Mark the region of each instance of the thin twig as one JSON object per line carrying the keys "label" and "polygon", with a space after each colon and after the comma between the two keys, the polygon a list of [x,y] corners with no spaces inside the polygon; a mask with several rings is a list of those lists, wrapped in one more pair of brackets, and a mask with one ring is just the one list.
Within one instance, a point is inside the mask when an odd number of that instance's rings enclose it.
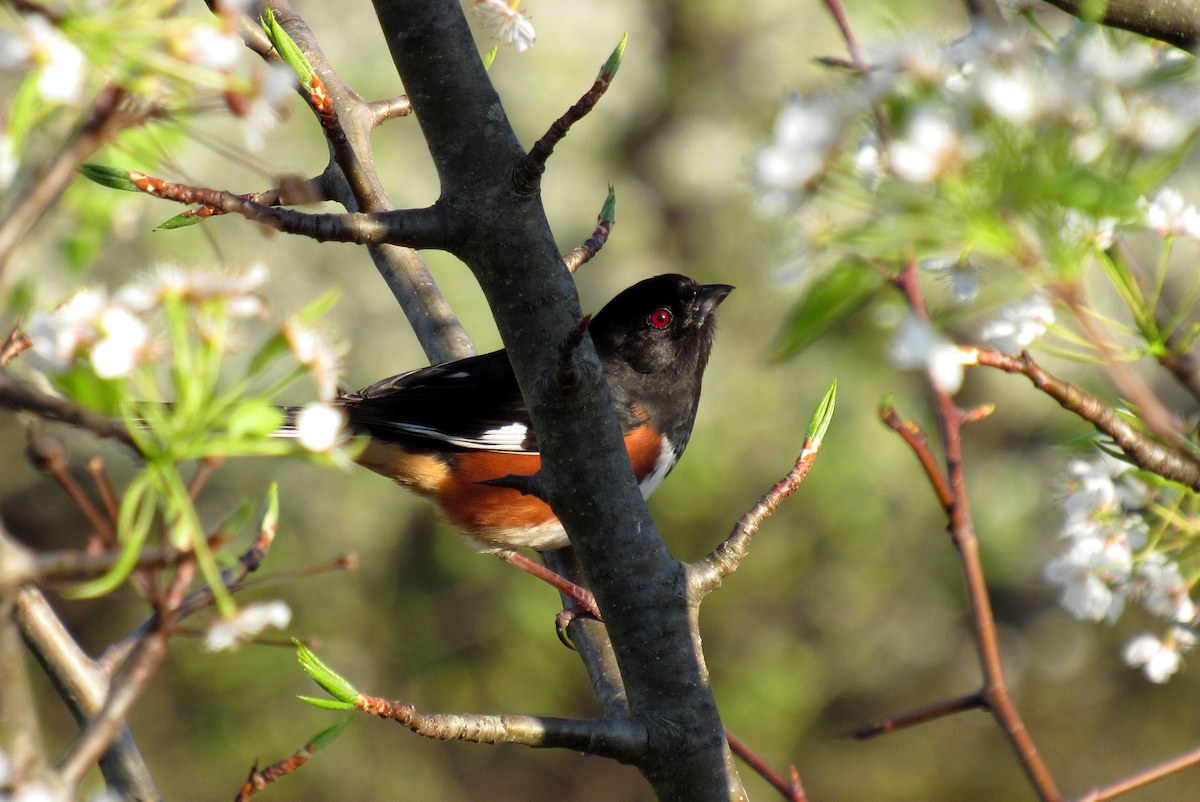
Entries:
{"label": "thin twig", "polygon": [[[964,414],[956,405],[951,395],[935,385],[933,389],[937,412],[944,434],[945,458],[952,502],[947,508],[951,536],[965,575],[972,614],[972,625],[985,682],[981,694],[988,709],[1007,736],[1030,780],[1043,802],[1061,802],[1061,796],[1009,694],[1004,675],[997,632],[969,506],[962,454],[961,428]],[[908,258],[903,271],[892,282],[903,292],[912,312],[928,322],[928,310],[920,288],[915,258]]]}
{"label": "thin twig", "polygon": [[111,524],[115,527],[119,516],[119,507],[114,489],[101,456],[95,455],[88,460],[87,468],[92,477]]}
{"label": "thin twig", "polygon": [[1172,448],[1149,437],[1135,428],[1103,401],[1071,384],[1050,374],[1038,365],[1026,350],[1019,358],[988,349],[964,348],[977,364],[997,368],[1006,372],[1024,375],[1040,390],[1055,399],[1062,407],[1088,421],[1098,430],[1112,438],[1127,456],[1141,468],[1200,491],[1200,465],[1187,456]]}
{"label": "thin twig", "polygon": [[1079,798],[1076,802],[1104,802],[1131,791],[1157,781],[1187,768],[1200,764],[1200,747],[1101,789],[1095,789]]}
{"label": "thin twig", "polygon": [[0,369],[0,406],[30,412],[39,416],[88,429],[99,437],[115,439],[139,453],[138,447],[123,424],[105,417],[72,402],[28,388],[6,371]]}
{"label": "thin twig", "polygon": [[422,714],[411,706],[360,693],[356,701],[357,709],[379,717],[396,721],[422,736],[439,740],[458,740],[479,743],[508,743],[540,748],[560,748],[632,762],[641,757],[649,747],[647,727],[636,719],[569,719],[516,715]]}
{"label": "thin twig", "polygon": [[[863,57],[842,6],[840,0],[824,0],[825,5],[833,17],[846,43],[848,52],[855,67],[869,87],[872,79],[871,69]],[[890,125],[884,109],[878,97],[871,93],[870,102],[879,130],[880,140],[886,142],[890,135]]]}
{"label": "thin twig", "polygon": [[563,261],[569,272],[574,273],[580,267],[591,259],[602,249],[611,233],[615,220],[615,198],[611,185],[606,202],[597,220],[597,224],[591,237],[564,257]]}
{"label": "thin twig", "polygon": [[724,579],[735,571],[748,552],[750,541],[761,525],[778,507],[782,502],[798,488],[814,462],[820,447],[819,442],[814,449],[812,441],[807,438],[793,469],[765,495],[737,523],[728,538],[705,558],[687,565],[689,594],[694,605],[719,587]]}
{"label": "thin twig", "polygon": [[[33,587],[27,587],[17,596],[16,617],[26,643],[41,665],[78,722],[82,725],[100,711],[109,692],[109,679],[76,643],[39,590]],[[111,745],[99,763],[107,784],[125,797],[141,802],[158,802],[161,798],[147,766],[127,728]]]}
{"label": "thin twig", "polygon": [[397,97],[369,102],[367,105],[371,115],[371,127],[377,127],[387,121],[396,117],[409,116],[412,112],[412,106],[406,94]]}
{"label": "thin twig", "polygon": [[782,794],[784,798],[790,802],[807,802],[802,788],[786,779],[772,768],[768,763],[743,742],[726,729],[725,736],[733,754],[742,759],[748,766]]}
{"label": "thin twig", "polygon": [[980,691],[970,695],[942,702],[888,719],[876,723],[849,733],[844,737],[855,740],[866,740],[957,713],[973,709],[986,708],[986,701]]}
{"label": "thin twig", "polygon": [[253,764],[246,782],[237,796],[235,802],[249,802],[257,792],[262,790],[271,783],[295,771],[306,763],[314,751],[313,744],[309,743],[291,756],[260,770],[257,761]]}
{"label": "thin twig", "polygon": [[949,509],[954,503],[953,493],[941,468],[931,450],[923,431],[916,423],[902,420],[890,403],[886,403],[881,407],[880,414],[884,423],[899,434],[915,453],[921,463],[940,502],[944,508]]}

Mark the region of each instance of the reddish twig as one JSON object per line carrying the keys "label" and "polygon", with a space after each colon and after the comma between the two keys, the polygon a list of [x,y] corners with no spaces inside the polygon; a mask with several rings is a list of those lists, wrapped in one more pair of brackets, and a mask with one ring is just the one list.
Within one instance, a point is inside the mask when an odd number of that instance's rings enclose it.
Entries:
{"label": "reddish twig", "polygon": [[726,729],[725,736],[732,752],[778,791],[790,802],[806,802],[806,797],[800,784],[798,774],[794,766],[789,767],[793,778],[789,781],[783,777],[743,742]]}
{"label": "reddish twig", "polygon": [[1036,388],[1055,399],[1065,409],[1088,421],[1099,431],[1111,437],[1127,456],[1141,468],[1200,491],[1200,465],[1188,456],[1169,446],[1152,439],[1136,429],[1102,400],[1048,373],[1035,362],[1027,351],[1016,357],[986,349],[969,348],[964,350],[972,354],[977,364],[997,368],[1006,372],[1025,375]]}
{"label": "reddish twig", "polygon": [[52,476],[86,517],[103,546],[111,549],[117,547],[117,540],[109,520],[100,512],[67,469],[66,451],[62,441],[51,435],[31,428],[28,433],[26,455],[30,462],[39,472]]}
{"label": "reddish twig", "polygon": [[596,227],[591,237],[564,257],[563,261],[569,272],[573,273],[597,254],[605,244],[612,230],[615,221],[614,214],[615,197],[610,185],[608,198],[598,218]]}
{"label": "reddish twig", "polygon": [[692,603],[697,604],[706,596],[721,586],[722,580],[735,571],[748,552],[750,541],[761,525],[778,507],[782,502],[797,489],[809,471],[820,449],[820,442],[815,445],[807,438],[793,469],[765,495],[761,498],[757,504],[740,519],[727,539],[706,557],[687,566],[689,578],[688,585]]}
{"label": "reddish twig", "polygon": [[[1036,747],[1010,697],[1003,671],[997,632],[969,506],[962,455],[961,427],[965,417],[949,393],[933,385],[937,411],[944,433],[945,459],[952,503],[946,507],[951,537],[961,562],[967,584],[972,614],[972,624],[984,679],[980,694],[988,709],[1007,736],[1040,798],[1045,802],[1061,802],[1062,798],[1053,779],[1037,751]],[[927,321],[930,317],[919,285],[916,258],[908,258],[903,271],[892,282],[903,292],[913,313]]]}
{"label": "reddish twig", "polygon": [[957,713],[973,709],[986,708],[986,701],[979,691],[968,696],[939,703],[908,713],[885,720],[849,733],[844,737],[855,740],[866,740]]}
{"label": "reddish twig", "polygon": [[212,473],[225,462],[225,457],[209,457],[201,460],[189,484],[187,491],[190,499],[194,502],[203,488]]}
{"label": "reddish twig", "polygon": [[521,569],[549,584],[561,593],[571,599],[585,611],[597,620],[602,620],[599,608],[594,595],[587,589],[575,584],[540,564],[515,551],[509,550],[496,551],[496,556],[503,561]]}
{"label": "reddish twig", "polygon": [[[863,57],[842,6],[840,0],[824,0],[825,5],[833,17],[845,41],[854,67],[862,76],[865,81],[869,83],[872,77],[871,69]],[[879,128],[879,135],[882,140],[886,140],[889,134],[890,128],[885,110],[877,97],[871,94],[870,103]]]}
{"label": "reddish twig", "polygon": [[1200,747],[1123,780],[1100,789],[1094,789],[1081,797],[1075,802],[1105,802],[1128,792],[1152,783],[1185,769],[1200,764]]}
{"label": "reddish twig", "polygon": [[257,760],[253,765],[246,782],[236,798],[236,802],[247,802],[258,792],[262,790],[271,783],[295,771],[308,761],[314,750],[313,744],[310,742],[291,756],[275,763],[259,771]]}
{"label": "reddish twig", "polygon": [[108,476],[102,456],[96,455],[89,459],[87,463],[87,468],[92,477],[98,493],[104,506],[110,521],[115,528],[119,516],[119,507],[114,489]]}
{"label": "reddish twig", "polygon": [[954,498],[946,477],[936,459],[921,428],[914,422],[902,420],[888,401],[879,410],[884,423],[900,435],[918,457],[942,506],[948,510],[953,504]]}

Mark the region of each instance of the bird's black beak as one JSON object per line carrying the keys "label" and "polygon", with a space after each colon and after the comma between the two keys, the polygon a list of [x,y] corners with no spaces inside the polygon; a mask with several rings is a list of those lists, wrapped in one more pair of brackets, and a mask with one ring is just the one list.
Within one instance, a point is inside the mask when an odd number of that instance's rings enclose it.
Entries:
{"label": "bird's black beak", "polygon": [[697,296],[693,306],[692,325],[698,328],[703,327],[714,310],[736,287],[723,284],[710,284],[708,285],[700,285],[697,290]]}

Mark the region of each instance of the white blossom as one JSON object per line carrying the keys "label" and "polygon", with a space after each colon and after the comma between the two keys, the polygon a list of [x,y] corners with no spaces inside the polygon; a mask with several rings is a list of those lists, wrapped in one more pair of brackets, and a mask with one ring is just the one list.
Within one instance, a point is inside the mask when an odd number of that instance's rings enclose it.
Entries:
{"label": "white blossom", "polygon": [[1181,654],[1191,648],[1196,642],[1196,635],[1181,627],[1173,627],[1164,641],[1149,633],[1144,633],[1131,640],[1125,647],[1123,657],[1127,665],[1134,668],[1141,667],[1148,680],[1157,683],[1165,683],[1181,666]]}
{"label": "white blossom", "polygon": [[1083,132],[1073,138],[1070,145],[1072,156],[1081,164],[1086,165],[1091,164],[1097,160],[1109,146],[1111,140],[1106,131],[1102,128],[1097,127]]}
{"label": "white blossom", "polygon": [[1027,69],[1018,67],[1006,70],[988,70],[978,80],[979,93],[982,99],[992,112],[1015,125],[1024,125],[1036,119],[1056,105],[1058,101],[1057,92],[1058,82],[1046,80],[1046,76],[1036,76]]}
{"label": "white blossom", "polygon": [[220,618],[210,628],[205,639],[205,648],[211,652],[230,650],[237,650],[242,642],[253,639],[269,627],[284,629],[290,624],[292,612],[284,601],[275,601],[256,603],[241,608],[227,618]]}
{"label": "white blossom", "polygon": [[51,311],[33,314],[25,327],[25,332],[31,341],[31,351],[45,369],[55,371],[65,370],[71,363],[79,351],[93,342],[98,335],[96,328],[99,319],[110,306],[106,292],[101,288],[84,288]]}
{"label": "white blossom", "polygon": [[180,46],[186,59],[197,66],[214,71],[222,71],[232,68],[245,48],[243,41],[239,36],[212,25],[200,23],[190,26]]}
{"label": "white blossom", "polygon": [[144,322],[120,306],[110,306],[98,320],[98,330],[104,335],[92,348],[90,358],[93,369],[98,377],[108,379],[124,378],[131,374],[142,362],[149,339],[149,332]]}
{"label": "white blossom", "polygon": [[1154,553],[1147,556],[1138,566],[1139,589],[1144,607],[1153,614],[1168,618],[1183,624],[1189,623],[1196,617],[1196,608],[1189,595],[1190,588],[1180,571],[1178,564],[1159,553]]}
{"label": "white blossom", "polygon": [[1107,618],[1114,622],[1123,612],[1132,564],[1132,554],[1128,539],[1117,536],[1112,538],[1090,537],[1073,539],[1067,551],[1047,563],[1044,575],[1047,580],[1063,587],[1060,604],[1079,619],[1098,621]]}
{"label": "white blossom", "polygon": [[71,798],[61,786],[55,786],[40,780],[34,780],[25,783],[14,790],[11,796],[5,795],[5,799],[11,802],[67,802]]}
{"label": "white blossom", "polygon": [[20,167],[20,160],[17,154],[16,141],[6,132],[0,135],[0,191],[7,189],[12,183]]}
{"label": "white blossom", "polygon": [[980,290],[979,269],[964,258],[955,259],[941,258],[932,258],[921,261],[920,267],[949,285],[956,300],[960,302],[967,302],[975,298]]}
{"label": "white blossom", "polygon": [[520,0],[514,0],[510,3],[506,3],[501,0],[475,0],[474,4],[475,12],[483,27],[496,41],[514,46],[518,52],[523,52],[534,44],[536,36],[534,29],[523,11],[518,8]]}
{"label": "white blossom", "polygon": [[824,173],[828,161],[838,143],[846,111],[832,98],[795,96],[784,105],[777,118],[772,143],[758,152],[755,161],[755,175],[757,183],[765,190],[764,205],[771,211],[782,211],[788,195],[805,191]]}
{"label": "white blossom", "polygon": [[326,403],[314,402],[304,406],[296,417],[295,426],[300,444],[309,450],[319,453],[330,453],[342,440],[347,417],[342,409]]}
{"label": "white blossom", "polygon": [[26,42],[28,46],[31,60],[36,68],[38,93],[46,102],[72,106],[80,100],[84,88],[86,59],[82,51],[67,39],[65,35],[42,17],[36,15],[26,18],[25,25]]}
{"label": "white blossom", "polygon": [[1162,187],[1148,203],[1143,197],[1139,203],[1143,209],[1147,226],[1154,229],[1156,233],[1163,236],[1184,234],[1200,239],[1200,216],[1193,205],[1186,203],[1181,193],[1173,188]]}
{"label": "white blossom", "polygon": [[904,369],[925,368],[931,381],[938,389],[952,394],[957,393],[961,387],[964,376],[964,365],[972,363],[972,357],[939,333],[927,322],[909,314],[899,325],[889,347],[889,358],[895,366]]}
{"label": "white blossom", "polygon": [[299,80],[290,67],[284,64],[274,64],[264,69],[256,71],[252,76],[253,92],[234,111],[241,120],[243,137],[249,150],[257,152],[264,148],[266,135],[276,127],[280,119],[279,106],[294,90]]}
{"label": "white blossom", "polygon": [[317,387],[318,397],[323,400],[330,400],[337,394],[337,385],[341,367],[341,359],[345,351],[344,345],[334,340],[318,329],[292,316],[284,322],[283,331],[294,357],[298,363],[310,369]]}
{"label": "white blossom", "polygon": [[1043,335],[1055,319],[1053,309],[1048,298],[1039,292],[1020,302],[1003,307],[999,312],[996,319],[984,326],[981,332],[982,339],[992,344],[999,350],[1010,353],[1024,349],[1035,340]]}
{"label": "white blossom", "polygon": [[890,143],[888,151],[890,167],[893,173],[902,179],[914,183],[928,183],[939,177],[943,172],[962,158],[965,152],[964,143],[955,125],[943,115],[928,111],[919,113],[909,125],[903,138],[894,140]]}
{"label": "white blossom", "polygon": [[1127,84],[1135,82],[1155,67],[1156,56],[1153,49],[1144,45],[1136,44],[1118,50],[1113,45],[1110,37],[1100,31],[1096,31],[1081,43],[1075,55],[1075,65],[1090,76],[1108,83]]}
{"label": "white blossom", "polygon": [[161,263],[149,274],[121,288],[115,295],[116,302],[136,311],[147,311],[156,307],[169,295],[178,296],[190,302],[202,302],[216,298],[224,299],[227,313],[233,317],[251,317],[263,314],[265,307],[264,299],[253,292],[265,283],[269,275],[268,267],[262,262],[255,262],[245,269],[232,271],[202,270],[188,271],[172,263]]}

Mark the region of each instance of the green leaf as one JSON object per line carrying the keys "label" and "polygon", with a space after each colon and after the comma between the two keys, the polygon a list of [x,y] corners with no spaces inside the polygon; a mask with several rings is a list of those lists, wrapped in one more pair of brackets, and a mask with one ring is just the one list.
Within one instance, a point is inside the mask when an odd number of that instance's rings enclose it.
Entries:
{"label": "green leaf", "polygon": [[340,288],[335,286],[329,289],[315,300],[296,313],[296,317],[302,322],[309,324],[315,323],[331,309],[340,297]]}
{"label": "green leaf", "polygon": [[612,184],[609,184],[607,196],[599,217],[599,222],[607,222],[611,223],[615,222],[615,190]]}
{"label": "green leaf", "polygon": [[90,180],[100,185],[114,189],[136,192],[142,192],[130,178],[130,171],[98,164],[81,164],[78,169],[80,173]]}
{"label": "green leaf", "polygon": [[155,231],[164,231],[187,227],[198,224],[204,219],[188,212],[184,212],[169,219],[152,230]]}
{"label": "green leaf", "polygon": [[335,700],[298,695],[297,698],[319,708],[335,710],[343,710],[356,709],[356,705],[347,702],[343,702]]}
{"label": "green leaf", "polygon": [[836,404],[837,381],[835,379],[814,414],[807,433],[806,441],[811,443],[813,448],[819,448],[832,420]]}
{"label": "green leaf", "polygon": [[628,32],[625,32],[622,38],[603,66],[599,75],[599,79],[611,82],[615,76],[621,64],[628,39]]}
{"label": "green leaf", "polygon": [[876,271],[860,263],[848,262],[835,267],[814,283],[790,314],[777,341],[774,358],[777,362],[789,359],[803,350],[834,325],[866,305],[884,285],[885,279]]}
{"label": "green leaf", "polygon": [[359,693],[349,682],[331,670],[324,664],[305,646],[300,641],[292,639],[297,648],[297,655],[300,663],[308,675],[319,685],[338,701],[345,703],[352,707],[356,706]]}
{"label": "green leaf", "polygon": [[65,372],[51,377],[51,384],[63,395],[79,404],[111,417],[119,414],[121,407],[121,401],[127,391],[122,381],[99,378],[88,366],[78,365]]}
{"label": "green leaf", "polygon": [[270,435],[278,429],[283,421],[283,411],[261,398],[253,398],[239,404],[231,411],[226,428],[230,437],[237,439],[265,437]]}
{"label": "green leaf", "polygon": [[272,482],[268,490],[267,501],[260,524],[260,533],[265,533],[270,532],[272,536],[277,527],[279,518],[279,502],[278,485],[276,482]]}
{"label": "green leaf", "polygon": [[323,730],[311,739],[307,745],[311,750],[314,753],[325,747],[340,735],[354,717],[348,716],[341,721],[341,722]]}
{"label": "green leaf", "polygon": [[260,20],[268,38],[281,57],[293,70],[304,87],[311,91],[314,85],[313,80],[316,73],[300,49],[277,21],[271,9],[267,8]]}
{"label": "green leaf", "polygon": [[278,357],[288,352],[289,348],[287,339],[281,331],[277,331],[271,338],[267,340],[253,357],[247,370],[247,376],[255,376],[263,370]]}
{"label": "green leaf", "polygon": [[148,467],[129,484],[122,499],[118,519],[118,536],[123,542],[123,550],[117,562],[104,576],[64,590],[61,595],[67,598],[93,598],[107,594],[120,585],[129,575],[135,566],[142,547],[150,530],[157,507],[158,495],[154,487],[155,471]]}
{"label": "green leaf", "polygon": [[482,62],[485,70],[488,70],[493,62],[498,52],[498,46],[496,46],[482,56]]}

